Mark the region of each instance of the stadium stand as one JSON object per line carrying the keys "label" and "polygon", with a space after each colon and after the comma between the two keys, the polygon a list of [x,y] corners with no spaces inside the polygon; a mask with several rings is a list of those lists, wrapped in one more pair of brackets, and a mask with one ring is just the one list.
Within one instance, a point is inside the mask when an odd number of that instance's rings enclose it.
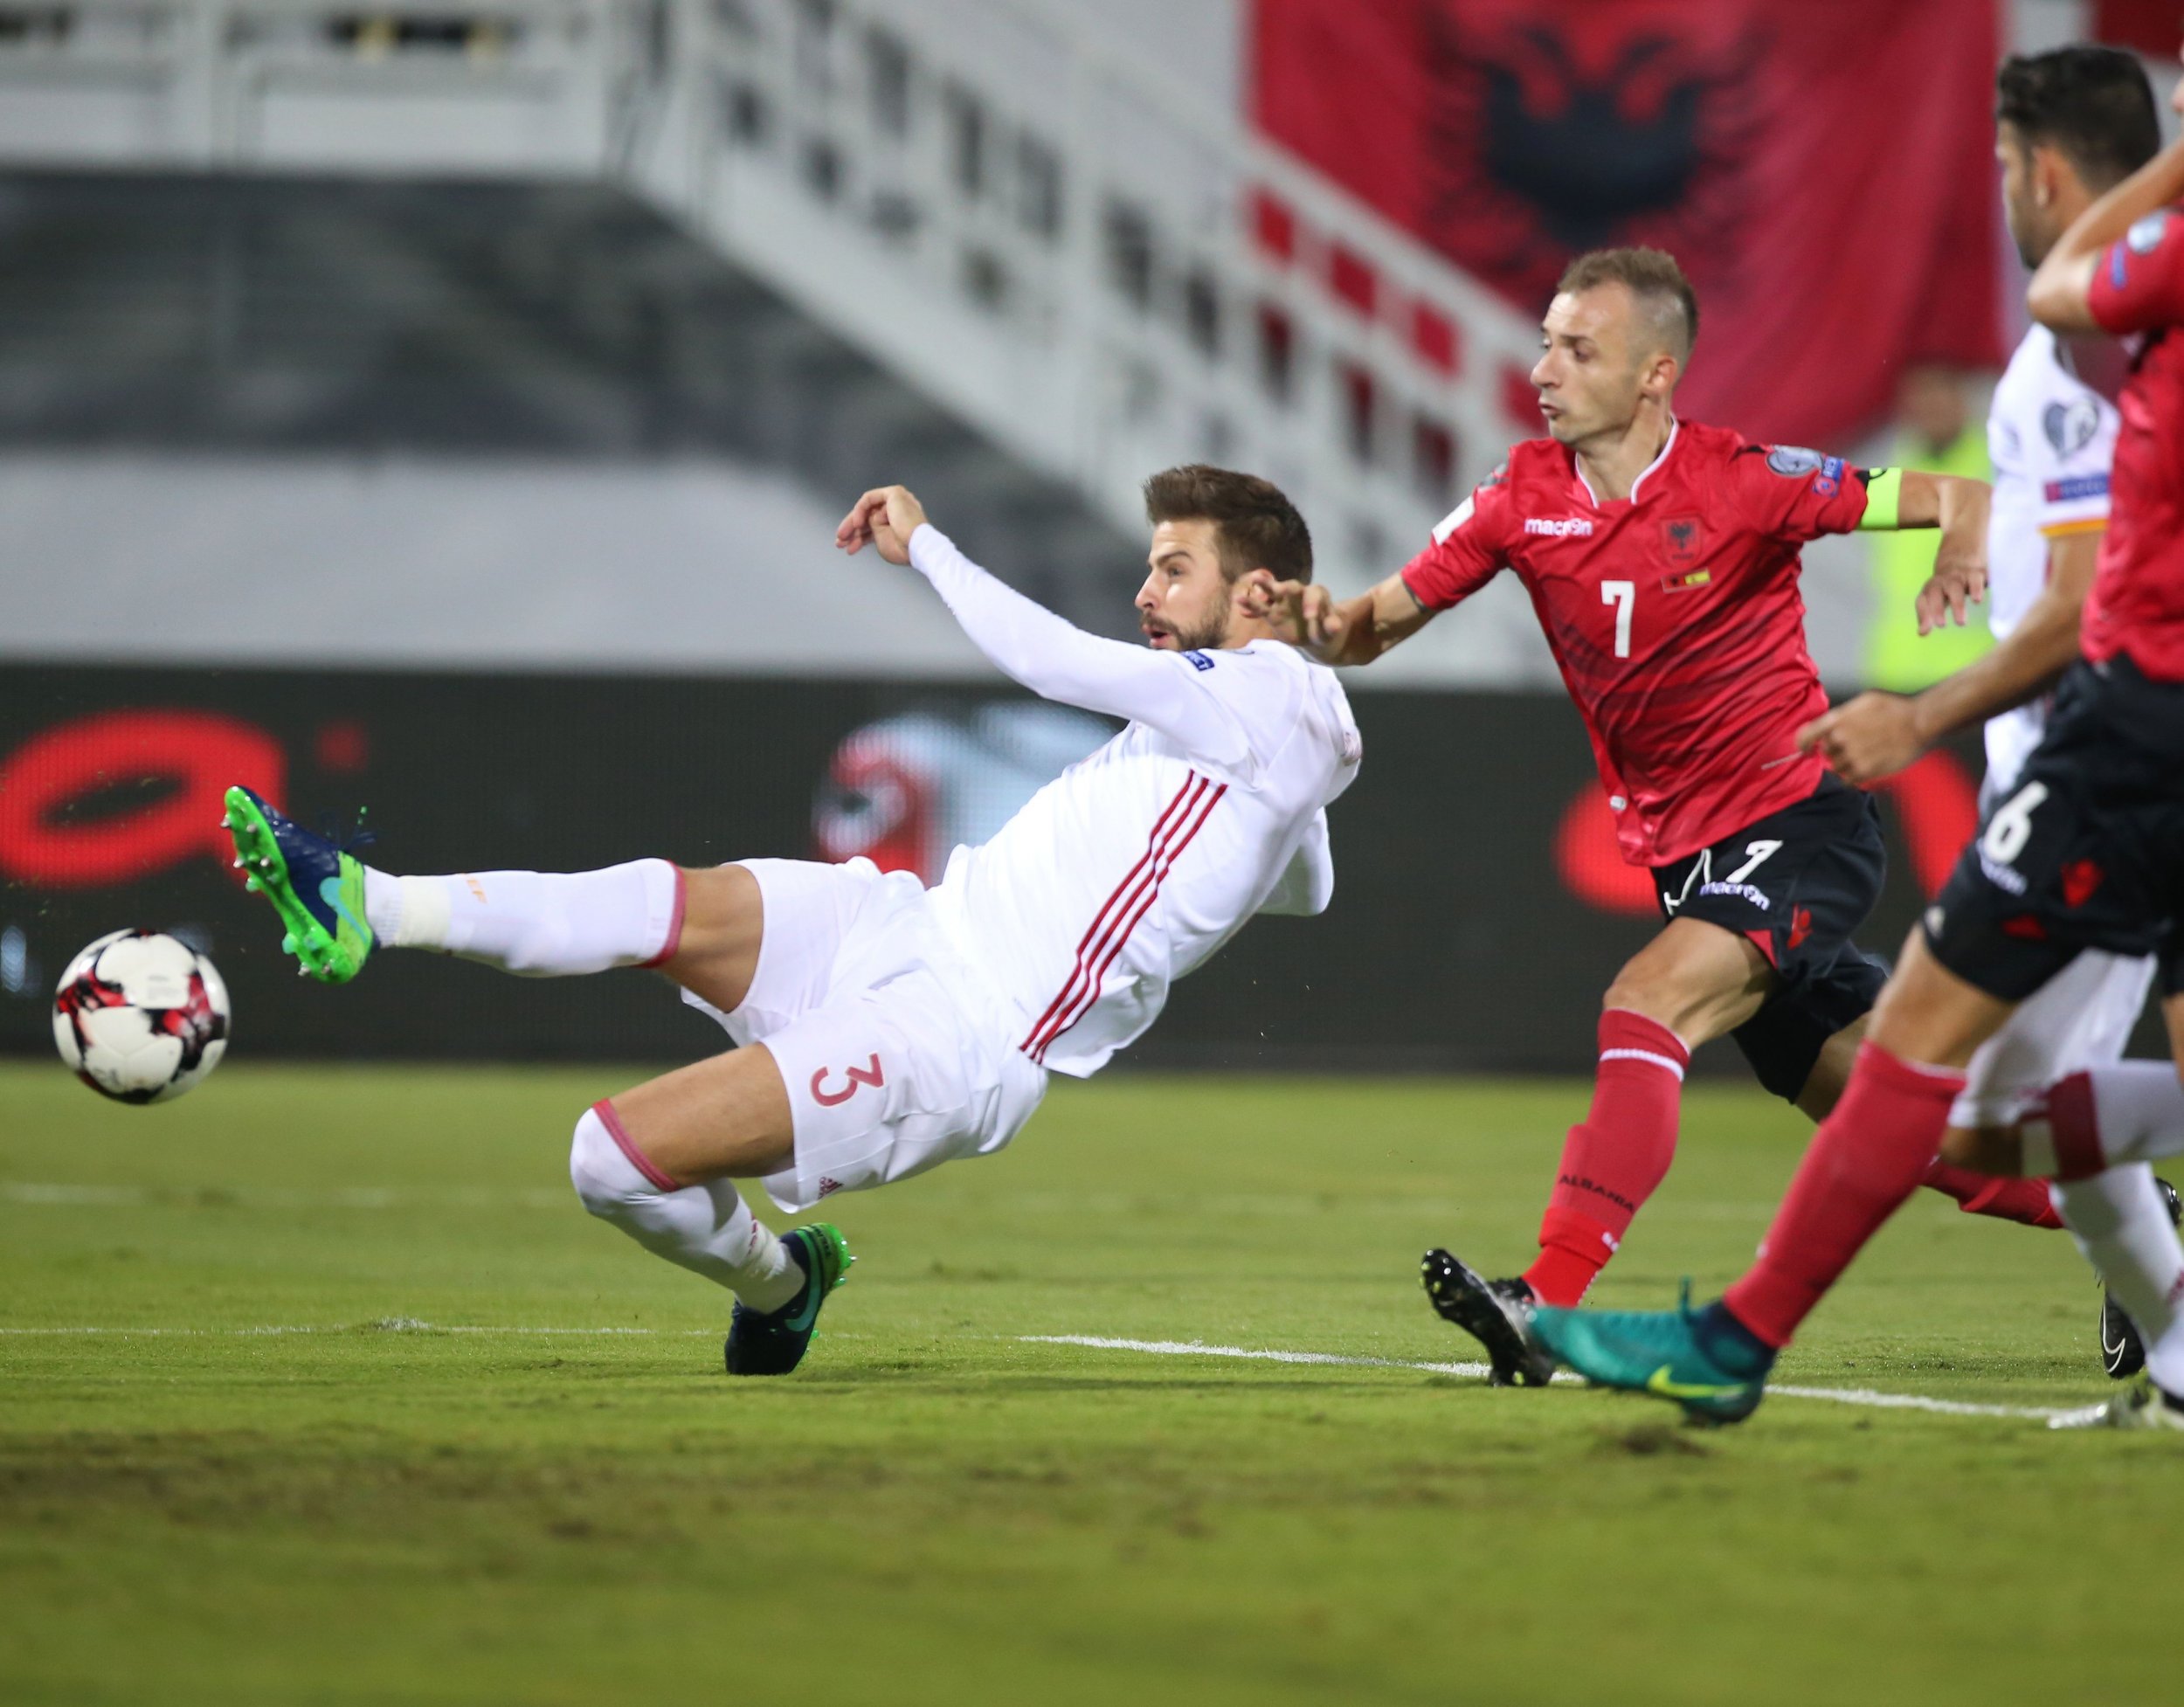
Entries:
{"label": "stadium stand", "polygon": [[[1046,566],[1057,604],[1089,616],[1068,588],[1112,545],[1077,524],[1053,527],[1052,480],[1120,529],[1137,528],[1136,481],[1161,464],[1199,457],[1265,469],[1313,515],[1328,578],[1348,586],[1385,571],[1492,462],[1512,432],[1509,393],[1534,335],[1522,317],[1248,130],[1228,93],[1215,101],[1137,63],[1123,41],[1039,0],[588,3],[532,0],[456,13],[263,1],[86,0],[26,10],[0,38],[0,154],[53,166],[222,172],[206,196],[292,196],[381,247],[342,288],[416,290],[417,232],[374,198],[439,200],[465,263],[444,273],[449,287],[489,287],[558,334],[583,296],[645,294],[631,277],[672,249],[668,224],[715,251],[716,284],[746,313],[768,287],[795,311],[744,319],[747,342],[784,373],[761,427],[862,470],[898,443],[931,446],[936,404],[1008,455],[969,458],[958,528],[978,508],[998,531],[974,545],[1001,561],[1034,529],[1021,561]],[[1542,680],[1545,656],[1515,590],[1496,589],[1469,619],[1391,664],[1386,680]],[[586,394],[559,358],[519,387],[522,430],[551,433]],[[486,260],[480,177],[509,180],[543,230]],[[614,245],[641,217],[603,190],[618,185],[663,222],[639,259]],[[245,275],[255,259],[240,239],[203,261],[206,279]],[[893,392],[843,369],[840,350],[857,350],[899,382]],[[699,339],[733,336],[702,306],[674,329]],[[569,253],[570,210],[584,205],[604,222]],[[231,175],[310,174],[303,182],[251,184]],[[799,476],[841,490],[826,461]]]}

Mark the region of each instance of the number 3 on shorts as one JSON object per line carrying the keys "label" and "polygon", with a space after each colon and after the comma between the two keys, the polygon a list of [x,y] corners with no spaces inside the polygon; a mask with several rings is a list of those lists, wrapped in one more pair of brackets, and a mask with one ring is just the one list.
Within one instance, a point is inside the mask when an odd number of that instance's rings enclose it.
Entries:
{"label": "number 3 on shorts", "polygon": [[2046,784],[2035,781],[2023,786],[1994,813],[1980,840],[1980,854],[1994,864],[2005,867],[2013,865],[2032,834],[2031,814],[2049,798],[2049,791]]}

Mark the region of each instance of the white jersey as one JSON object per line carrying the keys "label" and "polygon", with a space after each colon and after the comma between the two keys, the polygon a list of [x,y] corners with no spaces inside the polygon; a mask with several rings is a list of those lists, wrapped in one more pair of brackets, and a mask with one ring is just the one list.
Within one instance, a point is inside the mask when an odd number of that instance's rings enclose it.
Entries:
{"label": "white jersey", "polygon": [[1010,1017],[1019,1049],[1036,1064],[1079,1077],[1089,1075],[1153,1023],[1173,982],[1205,961],[1255,912],[1319,913],[1332,897],[1332,869],[1324,808],[1355,778],[1362,745],[1344,695],[1330,671],[1277,641],[1206,653],[1164,653],[1090,636],[992,579],[928,524],[909,543],[913,564],[934,584],[971,639],[1006,674],[1047,698],[1131,720],[1120,734],[1042,789],[986,844],[956,849],[930,900],[945,931]]}
{"label": "white jersey", "polygon": [[[2015,631],[2047,584],[2050,540],[2063,534],[2104,529],[2109,513],[2109,478],[2118,422],[2116,408],[2078,377],[2052,330],[2035,324],[2018,346],[1993,397],[1987,428],[1994,475],[1988,536],[1990,627],[1998,640]],[[2008,793],[2045,729],[2046,701],[2042,698],[1997,715],[1986,725],[1989,798]]]}

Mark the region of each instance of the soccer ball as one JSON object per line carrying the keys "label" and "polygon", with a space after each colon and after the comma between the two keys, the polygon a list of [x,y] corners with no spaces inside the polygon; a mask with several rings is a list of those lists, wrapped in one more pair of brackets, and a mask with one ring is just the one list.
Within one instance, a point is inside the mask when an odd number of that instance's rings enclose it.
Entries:
{"label": "soccer ball", "polygon": [[232,1013],[224,981],[208,959],[173,936],[142,928],[110,932],[89,944],[69,964],[59,982],[54,1003],[53,1028],[59,1055],[83,1082],[107,1096],[128,1103],[147,1103],[177,1097],[207,1075],[225,1053]]}

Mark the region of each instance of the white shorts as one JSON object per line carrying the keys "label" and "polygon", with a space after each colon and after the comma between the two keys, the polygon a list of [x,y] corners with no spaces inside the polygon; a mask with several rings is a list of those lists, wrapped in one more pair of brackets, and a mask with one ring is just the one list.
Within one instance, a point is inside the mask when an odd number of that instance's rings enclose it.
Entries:
{"label": "white shorts", "polygon": [[781,1069],[793,1109],[794,1166],[764,1179],[765,1191],[784,1210],[804,1211],[831,1194],[903,1179],[949,1160],[999,1151],[1026,1123],[1042,1098],[1047,1075],[1015,1048],[1010,1021],[982,999],[978,983],[935,919],[923,887],[912,873],[884,874],[862,857],[840,865],[765,859],[740,861],[758,881],[764,915],[757,969],[743,1006],[728,1014],[686,992],[683,999],[715,1017],[740,1045],[763,1041]]}
{"label": "white shorts", "polygon": [[2119,1061],[2146,1002],[2154,969],[2154,960],[2087,950],[2017,1009],[2002,1029],[1980,1047],[1969,1064],[1966,1088],[1952,1109],[1951,1123],[1959,1128],[2007,1124],[2018,1116],[2031,1096],[2064,1075]]}

